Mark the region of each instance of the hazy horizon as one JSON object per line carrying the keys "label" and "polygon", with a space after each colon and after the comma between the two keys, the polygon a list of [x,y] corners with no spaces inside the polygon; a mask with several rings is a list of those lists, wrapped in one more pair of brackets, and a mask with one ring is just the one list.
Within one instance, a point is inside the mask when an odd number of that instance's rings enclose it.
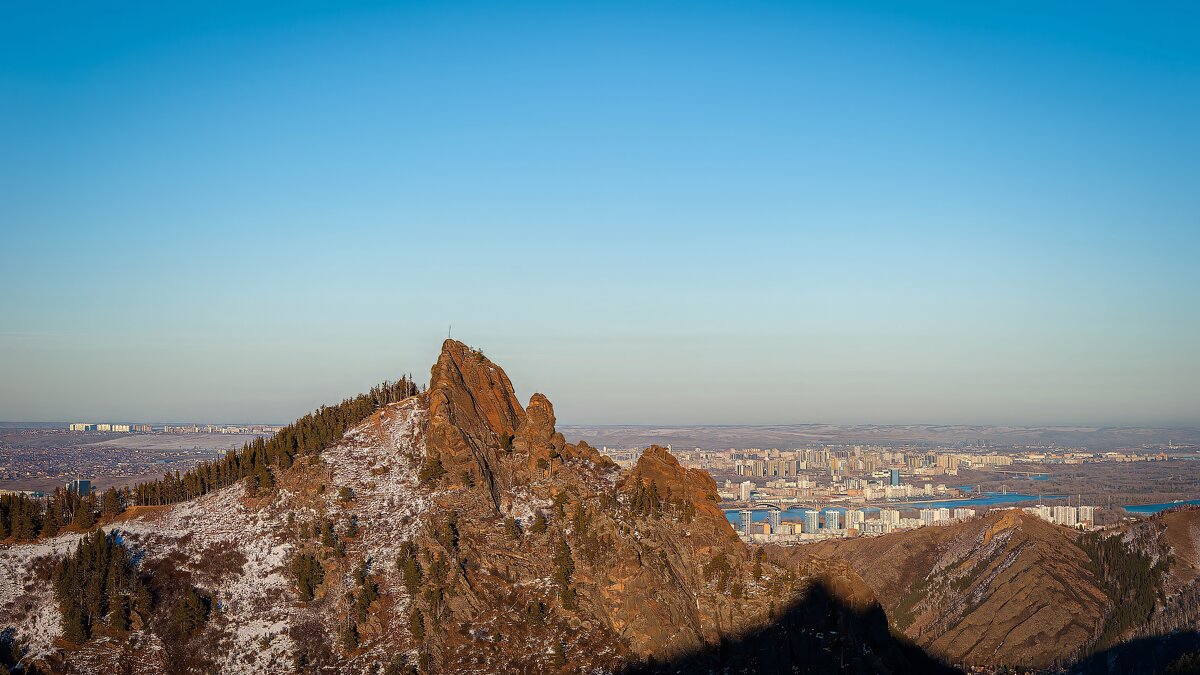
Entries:
{"label": "hazy horizon", "polygon": [[505,367],[522,398],[545,391],[563,424],[780,424],[811,423],[1200,426],[1200,133],[1200,6],[1019,3],[1002,7],[947,2],[602,4],[304,2],[10,4],[0,9],[0,282],[0,418],[16,421],[267,420],[282,422],[410,371],[423,383],[447,329]]}

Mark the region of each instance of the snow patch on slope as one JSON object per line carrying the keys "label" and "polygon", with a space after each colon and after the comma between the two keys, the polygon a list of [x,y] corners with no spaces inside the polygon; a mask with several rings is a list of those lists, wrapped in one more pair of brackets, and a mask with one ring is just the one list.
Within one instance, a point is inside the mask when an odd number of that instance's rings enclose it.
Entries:
{"label": "snow patch on slope", "polygon": [[35,568],[39,565],[48,565],[52,569],[57,560],[74,549],[82,535],[74,532],[37,543],[18,545],[0,549],[0,613],[5,617],[3,625],[15,628],[17,641],[26,648],[31,658],[43,657],[53,652],[52,642],[62,632],[61,619],[50,582],[35,577]]}
{"label": "snow patch on slope", "polygon": [[[261,509],[246,508],[244,483],[240,483],[177,506],[161,513],[116,524],[122,535],[135,535],[132,549],[156,556],[173,549],[188,556],[181,566],[213,593],[218,611],[213,615],[224,629],[223,649],[217,656],[222,671],[251,670],[275,672],[290,665],[293,645],[285,630],[294,611],[288,597],[291,585],[285,566],[293,546],[284,539],[285,509],[277,508],[282,500],[277,496],[272,505]],[[226,548],[237,551],[246,559],[238,573],[216,580],[207,572],[210,552]]]}

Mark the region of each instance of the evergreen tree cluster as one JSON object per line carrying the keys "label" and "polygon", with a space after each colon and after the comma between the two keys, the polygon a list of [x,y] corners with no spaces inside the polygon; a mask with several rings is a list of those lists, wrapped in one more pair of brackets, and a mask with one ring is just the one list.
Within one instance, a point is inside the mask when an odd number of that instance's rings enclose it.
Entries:
{"label": "evergreen tree cluster", "polygon": [[440,459],[440,455],[436,452],[430,452],[418,473],[418,479],[421,484],[427,484],[436,483],[447,473]]}
{"label": "evergreen tree cluster", "polygon": [[505,534],[510,539],[520,539],[522,534],[521,526],[514,517],[509,517],[504,520]]}
{"label": "evergreen tree cluster", "polygon": [[174,631],[186,638],[195,635],[207,622],[211,607],[212,598],[190,585],[184,591],[172,610],[172,617]]}
{"label": "evergreen tree cluster", "polygon": [[649,517],[657,517],[661,514],[663,507],[663,501],[654,480],[649,481],[648,485],[639,478],[630,495],[630,507],[635,516]]}
{"label": "evergreen tree cluster", "polygon": [[724,552],[719,553],[704,566],[703,570],[704,576],[707,581],[716,581],[716,587],[718,592],[722,594],[727,593],[733,574],[733,570]]}
{"label": "evergreen tree cluster", "polygon": [[0,496],[0,540],[6,539],[11,536],[15,541],[23,541],[32,540],[38,533],[42,526],[43,507],[40,501],[23,494],[6,494]]}
{"label": "evergreen tree cluster", "polygon": [[301,553],[293,558],[291,569],[297,581],[298,593],[302,601],[307,602],[314,598],[316,589],[324,582],[324,569],[321,563],[314,555],[307,553]]}
{"label": "evergreen tree cluster", "polygon": [[367,562],[365,561],[355,570],[354,579],[356,588],[354,602],[354,615],[356,623],[362,623],[367,620],[370,607],[380,597],[377,583],[370,577]]}
{"label": "evergreen tree cluster", "polygon": [[354,572],[354,590],[348,594],[349,608],[348,616],[341,636],[344,648],[350,650],[358,648],[360,637],[358,626],[368,621],[370,606],[380,597],[377,584],[369,575],[368,564],[365,560]]}
{"label": "evergreen tree cluster", "polygon": [[[405,588],[410,598],[409,631],[415,641],[419,643],[440,629],[440,621],[446,611],[446,598],[451,594],[450,585],[458,569],[451,559],[452,555],[457,555],[455,548],[444,552],[435,548],[422,550],[414,541],[402,543],[395,565],[402,575]],[[436,536],[444,547],[447,537],[452,542],[457,538],[456,525],[457,514],[453,512]]]}
{"label": "evergreen tree cluster", "polygon": [[1114,606],[1113,612],[1105,621],[1103,633],[1096,644],[1100,649],[1115,642],[1129,629],[1144,624],[1152,614],[1161,591],[1161,579],[1169,566],[1169,556],[1163,554],[1155,564],[1150,553],[1137,550],[1128,544],[1119,536],[1106,536],[1100,532],[1084,534],[1079,544],[1089,556],[1092,569]]}
{"label": "evergreen tree cluster", "polygon": [[578,607],[576,593],[571,584],[575,568],[571,549],[565,539],[560,539],[556,546],[553,559],[554,567],[552,578],[559,588],[560,600],[564,609],[573,610]]}
{"label": "evergreen tree cluster", "polygon": [[246,478],[250,494],[257,495],[269,492],[274,486],[272,467],[289,468],[298,456],[315,456],[341,438],[345,432],[383,406],[400,401],[419,392],[411,377],[406,376],[395,382],[385,382],[365,393],[332,406],[324,406],[281,429],[270,439],[257,438],[245,444],[241,451],[230,451],[223,459],[203,463],[183,474],[167,474],[161,479],[138,484],[132,490],[132,504],[153,506],[170,504],[189,500]]}
{"label": "evergreen tree cluster", "polygon": [[95,494],[81,495],[61,487],[45,498],[35,498],[22,494],[0,496],[0,541],[11,535],[16,542],[32,540],[36,537],[53,537],[65,528],[72,525],[85,530],[91,529],[101,516],[112,517],[124,510],[125,494],[110,487],[99,499]]}
{"label": "evergreen tree cluster", "polygon": [[52,575],[54,591],[63,618],[64,638],[70,642],[79,644],[91,637],[94,627],[103,620],[117,631],[129,630],[130,611],[135,610],[144,617],[149,615],[152,605],[152,595],[134,569],[127,550],[114,532],[106,535],[99,529],[79,541],[75,551],[60,560]]}
{"label": "evergreen tree cluster", "polygon": [[417,546],[412,542],[406,542],[401,545],[397,558],[397,568],[401,572],[406,590],[410,597],[416,597],[421,585],[423,576],[419,560]]}

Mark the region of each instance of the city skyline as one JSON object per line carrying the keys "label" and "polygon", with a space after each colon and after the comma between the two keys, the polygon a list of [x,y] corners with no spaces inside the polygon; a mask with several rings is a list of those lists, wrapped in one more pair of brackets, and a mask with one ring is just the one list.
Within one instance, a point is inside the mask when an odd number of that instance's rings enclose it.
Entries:
{"label": "city skyline", "polygon": [[8,292],[0,324],[0,418],[11,421],[253,419],[283,422],[411,371],[422,382],[447,330],[506,364],[522,396],[551,390],[563,424],[875,423],[1200,426],[1200,266],[1200,140],[1193,120],[1200,118],[1200,9],[1186,4],[965,6],[961,3],[740,3],[547,5],[325,2],[56,5],[18,3],[0,9],[0,283]]}

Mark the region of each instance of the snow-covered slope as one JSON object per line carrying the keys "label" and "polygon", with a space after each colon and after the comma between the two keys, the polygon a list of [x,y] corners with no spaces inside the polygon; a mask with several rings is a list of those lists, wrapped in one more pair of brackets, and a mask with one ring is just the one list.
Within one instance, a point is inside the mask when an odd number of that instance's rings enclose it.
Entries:
{"label": "snow-covered slope", "polygon": [[[169,573],[211,593],[215,605],[204,639],[214,647],[208,655],[212,666],[221,672],[293,672],[295,651],[294,627],[302,623],[322,625],[333,642],[338,622],[328,620],[325,608],[298,603],[288,563],[296,550],[296,525],[326,518],[338,522],[357,521],[360,535],[345,542],[345,561],[338,569],[352,569],[366,559],[377,565],[393,566],[400,543],[412,538],[421,513],[430,507],[430,497],[417,490],[417,470],[425,455],[419,427],[424,413],[417,397],[391,405],[347,432],[342,441],[322,454],[320,461],[281,476],[279,487],[268,500],[250,498],[240,483],[179,505],[132,508],[118,520],[101,527],[120,536],[145,574]],[[0,547],[0,612],[28,659],[70,668],[107,670],[123,657],[114,640],[102,637],[77,652],[57,641],[62,632],[61,617],[48,580],[56,561],[74,548],[82,535],[70,532],[39,543]],[[143,629],[129,636],[143,654],[154,651],[154,635]],[[318,499],[306,494],[316,480],[325,482]],[[346,585],[346,579],[330,578],[328,592]],[[350,488],[352,498],[340,499],[341,487]],[[388,654],[382,650],[373,657],[385,661]],[[403,611],[403,603],[395,603],[392,612]]]}

